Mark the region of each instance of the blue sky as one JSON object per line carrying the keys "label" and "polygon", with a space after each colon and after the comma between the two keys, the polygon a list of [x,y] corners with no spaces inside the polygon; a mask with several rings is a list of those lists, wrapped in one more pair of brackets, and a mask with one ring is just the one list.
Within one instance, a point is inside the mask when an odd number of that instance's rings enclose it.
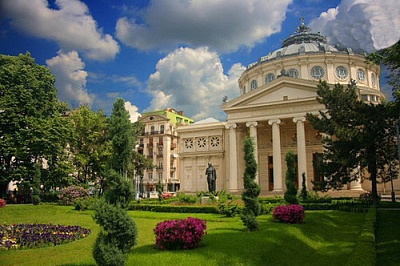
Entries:
{"label": "blue sky", "polygon": [[[116,96],[124,99],[133,119],[142,112],[172,107],[197,120],[213,117],[223,121],[226,115],[219,109],[224,94],[230,99],[240,96],[236,81],[247,65],[258,60],[262,56],[281,47],[282,41],[295,31],[302,17],[314,32],[320,31],[331,42],[354,48],[360,48],[369,52],[390,46],[400,39],[400,6],[395,0],[193,0],[143,1],[139,0],[2,0],[0,4],[0,53],[10,55],[30,52],[39,64],[48,66],[56,78],[56,86],[60,100],[68,102],[72,109],[82,104],[89,105],[94,110],[101,109],[110,115]],[[390,88],[382,87],[390,92]]]}

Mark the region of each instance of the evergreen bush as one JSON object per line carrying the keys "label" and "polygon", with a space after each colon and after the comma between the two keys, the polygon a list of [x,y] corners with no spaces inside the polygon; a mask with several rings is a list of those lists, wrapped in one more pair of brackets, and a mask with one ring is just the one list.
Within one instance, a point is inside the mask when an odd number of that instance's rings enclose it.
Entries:
{"label": "evergreen bush", "polygon": [[259,224],[256,218],[260,214],[261,210],[261,205],[259,201],[258,197],[260,193],[260,189],[259,185],[255,181],[257,170],[257,165],[256,161],[254,157],[254,143],[252,137],[247,137],[244,141],[244,150],[245,170],[243,179],[244,183],[244,190],[242,194],[242,199],[244,202],[245,206],[242,212],[241,217],[242,221],[247,228],[251,231],[258,230]]}
{"label": "evergreen bush", "polygon": [[295,167],[296,163],[296,155],[290,151],[285,155],[285,160],[287,165],[286,180],[286,190],[284,194],[284,198],[288,204],[297,204],[298,202],[297,196],[296,179],[296,171]]}
{"label": "evergreen bush", "polygon": [[104,195],[107,202],[113,205],[119,204],[122,208],[127,208],[130,202],[130,201],[134,199],[134,191],[132,182],[130,182],[122,177],[122,176],[113,170],[110,170],[107,180],[107,189]]}

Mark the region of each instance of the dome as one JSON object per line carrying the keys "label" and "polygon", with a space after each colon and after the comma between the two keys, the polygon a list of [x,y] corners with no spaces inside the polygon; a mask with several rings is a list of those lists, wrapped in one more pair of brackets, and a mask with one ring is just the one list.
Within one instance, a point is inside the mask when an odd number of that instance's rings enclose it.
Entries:
{"label": "dome", "polygon": [[326,37],[321,35],[320,33],[312,33],[310,28],[304,24],[304,19],[301,19],[301,25],[297,28],[296,32],[289,37],[283,41],[282,48],[272,52],[267,55],[262,57],[256,62],[249,64],[247,68],[248,69],[260,64],[276,59],[280,59],[287,56],[300,55],[304,54],[317,53],[333,53],[356,54],[364,55],[367,54],[363,51],[353,51],[353,49],[348,47],[343,47],[339,45],[332,45],[328,43]]}

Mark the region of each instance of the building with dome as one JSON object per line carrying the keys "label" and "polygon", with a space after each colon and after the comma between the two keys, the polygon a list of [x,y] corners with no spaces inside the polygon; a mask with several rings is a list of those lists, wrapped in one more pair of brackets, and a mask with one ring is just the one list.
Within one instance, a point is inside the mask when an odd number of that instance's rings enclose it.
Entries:
{"label": "building with dome", "polygon": [[[180,180],[180,192],[193,193],[200,191],[207,191],[206,170],[208,163],[212,163],[217,173],[217,190],[225,190],[231,193],[240,193],[243,189],[243,176],[245,165],[243,147],[243,141],[248,134],[255,140],[255,157],[258,164],[257,182],[259,183],[263,195],[281,194],[286,190],[285,183],[286,164],[284,159],[289,150],[297,155],[298,188],[301,187],[303,173],[305,175],[307,188],[311,191],[324,177],[319,176],[314,166],[322,158],[323,148],[321,142],[321,136],[306,119],[306,113],[318,114],[325,107],[318,102],[316,93],[319,80],[324,80],[331,84],[339,83],[345,85],[356,81],[360,99],[376,104],[385,98],[379,87],[380,66],[365,62],[365,53],[337,45],[329,44],[324,36],[319,33],[312,33],[303,20],[295,33],[283,41],[282,48],[272,52],[249,65],[238,81],[241,96],[222,104],[221,109],[227,113],[227,122],[204,121],[185,126],[177,127],[179,168],[176,170]],[[370,190],[369,180],[350,183],[344,190],[359,191]],[[384,187],[377,187],[381,192]]]}

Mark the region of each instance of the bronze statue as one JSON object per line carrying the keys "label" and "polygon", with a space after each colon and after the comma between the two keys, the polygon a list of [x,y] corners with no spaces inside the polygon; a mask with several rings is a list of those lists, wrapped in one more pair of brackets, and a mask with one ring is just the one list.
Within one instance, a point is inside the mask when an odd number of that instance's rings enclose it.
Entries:
{"label": "bronze statue", "polygon": [[208,166],[205,173],[207,177],[208,187],[209,192],[211,193],[215,193],[216,191],[216,177],[217,179],[216,171],[214,167],[211,163],[208,163]]}

